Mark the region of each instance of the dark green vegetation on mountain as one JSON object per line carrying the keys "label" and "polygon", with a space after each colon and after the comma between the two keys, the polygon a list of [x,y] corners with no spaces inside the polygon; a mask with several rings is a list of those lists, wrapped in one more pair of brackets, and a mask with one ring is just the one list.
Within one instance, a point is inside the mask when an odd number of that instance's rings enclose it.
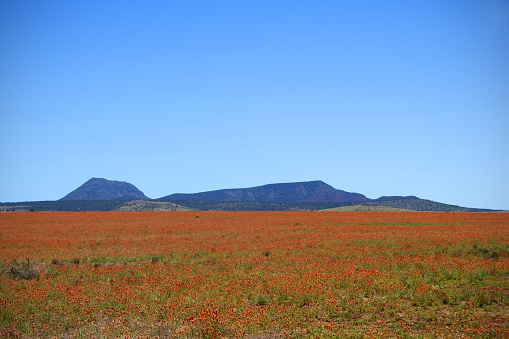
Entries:
{"label": "dark green vegetation on mountain", "polygon": [[205,211],[314,211],[341,206],[348,206],[356,204],[356,202],[270,202],[248,201],[206,201],[184,200],[175,200],[171,202],[191,209]]}
{"label": "dark green vegetation on mountain", "polygon": [[279,202],[232,202],[210,201],[182,201],[174,200],[173,202],[182,206],[198,210],[209,211],[317,211],[339,207],[362,206],[378,206],[415,211],[429,212],[433,211],[438,212],[493,212],[494,210],[487,209],[469,208],[445,204],[423,199],[416,198],[414,199],[403,198],[401,199],[363,202],[362,204],[355,202],[287,202],[283,203]]}
{"label": "dark green vegetation on mountain", "polygon": [[429,200],[416,198],[412,199],[401,199],[381,201],[375,201],[364,203],[364,205],[369,206],[385,206],[395,208],[399,208],[411,210],[416,211],[425,211],[448,212],[492,212],[495,210],[461,207],[461,206],[445,204]]}
{"label": "dark green vegetation on mountain", "polygon": [[125,200],[60,200],[56,201],[42,201],[26,202],[4,203],[0,203],[0,211],[49,211],[53,212],[66,211],[113,211],[126,202]]}
{"label": "dark green vegetation on mountain", "polygon": [[186,207],[170,202],[149,201],[143,200],[134,200],[128,201],[123,203],[114,210],[119,211],[191,211],[195,209]]}
{"label": "dark green vegetation on mountain", "polygon": [[[116,200],[62,200],[58,201],[23,202],[13,203],[0,203],[0,211],[113,211],[128,210],[132,211],[171,210],[229,211],[316,211],[340,207],[359,206],[359,202],[240,202],[177,200],[166,202],[169,206],[160,206],[161,202],[155,201],[145,201],[145,203]],[[418,199],[402,199],[366,202],[360,206],[382,206],[405,209],[414,211],[461,212],[491,212],[495,210],[460,207],[417,198]]]}

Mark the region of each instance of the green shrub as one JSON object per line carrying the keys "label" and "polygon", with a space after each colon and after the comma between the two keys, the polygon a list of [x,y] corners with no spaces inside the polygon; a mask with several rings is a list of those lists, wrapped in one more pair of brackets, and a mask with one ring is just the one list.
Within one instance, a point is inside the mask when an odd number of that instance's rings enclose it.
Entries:
{"label": "green shrub", "polygon": [[35,266],[35,264],[31,263],[29,259],[27,259],[26,263],[21,263],[15,260],[10,264],[9,269],[10,276],[14,279],[22,280],[23,279],[29,280],[31,279],[35,279],[39,280],[40,276],[40,272]]}

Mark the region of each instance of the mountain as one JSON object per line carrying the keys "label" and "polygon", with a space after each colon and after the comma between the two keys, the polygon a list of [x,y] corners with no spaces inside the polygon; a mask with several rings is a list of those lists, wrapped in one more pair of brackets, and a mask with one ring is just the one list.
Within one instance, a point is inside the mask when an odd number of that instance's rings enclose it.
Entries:
{"label": "mountain", "polygon": [[308,182],[280,183],[247,188],[225,189],[204,192],[191,194],[185,194],[179,193],[169,195],[156,200],[164,201],[179,200],[206,201],[213,201],[270,202],[366,202],[372,200],[359,193],[352,193],[339,190],[321,181],[310,181]]}
{"label": "mountain", "polygon": [[117,181],[108,180],[101,178],[92,178],[76,189],[59,200],[150,200],[140,190],[130,183]]}
{"label": "mountain", "polygon": [[414,196],[383,196],[377,199],[370,199],[359,193],[352,193],[339,190],[321,181],[316,181],[272,184],[248,188],[226,189],[190,194],[172,194],[159,199],[151,200],[133,185],[126,182],[113,181],[99,178],[92,178],[76,189],[58,201],[43,201],[8,203],[0,203],[0,212],[8,211],[123,211],[168,210],[239,211],[313,211],[337,208],[336,210],[384,210],[402,209],[416,211],[467,212],[496,212],[496,210],[469,208],[454,205],[450,205],[418,198]]}

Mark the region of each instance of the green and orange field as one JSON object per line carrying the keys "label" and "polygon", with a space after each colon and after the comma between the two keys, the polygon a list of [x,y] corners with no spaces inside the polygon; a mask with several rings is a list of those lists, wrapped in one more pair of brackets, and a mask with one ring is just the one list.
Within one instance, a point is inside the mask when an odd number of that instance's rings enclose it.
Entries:
{"label": "green and orange field", "polygon": [[134,212],[0,213],[0,337],[29,338],[287,338],[509,338],[509,213],[319,212]]}

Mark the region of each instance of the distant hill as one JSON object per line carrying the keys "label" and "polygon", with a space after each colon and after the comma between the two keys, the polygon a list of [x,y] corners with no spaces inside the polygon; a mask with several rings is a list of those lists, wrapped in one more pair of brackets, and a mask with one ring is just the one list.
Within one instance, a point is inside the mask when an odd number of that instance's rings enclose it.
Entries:
{"label": "distant hill", "polygon": [[321,210],[319,211],[326,212],[412,212],[412,210],[382,206],[374,206],[358,205],[355,205],[351,206],[344,206]]}
{"label": "distant hill", "polygon": [[384,206],[394,208],[398,208],[411,210],[416,211],[424,211],[447,212],[498,212],[498,210],[483,209],[475,208],[470,208],[453,205],[446,204],[424,199],[414,198],[403,198],[405,199],[383,200],[375,200],[368,202],[363,203],[363,205],[370,206]]}
{"label": "distant hill", "polygon": [[92,178],[76,189],[59,200],[150,200],[144,194],[132,184],[124,182],[108,180],[101,178]]}
{"label": "distant hill", "polygon": [[210,201],[269,202],[362,202],[372,200],[359,193],[352,193],[336,189],[322,181],[310,181],[308,182],[282,183],[272,184],[248,188],[226,189],[190,194],[185,194],[179,193],[166,196],[156,200],[163,201],[179,200],[198,201]]}

